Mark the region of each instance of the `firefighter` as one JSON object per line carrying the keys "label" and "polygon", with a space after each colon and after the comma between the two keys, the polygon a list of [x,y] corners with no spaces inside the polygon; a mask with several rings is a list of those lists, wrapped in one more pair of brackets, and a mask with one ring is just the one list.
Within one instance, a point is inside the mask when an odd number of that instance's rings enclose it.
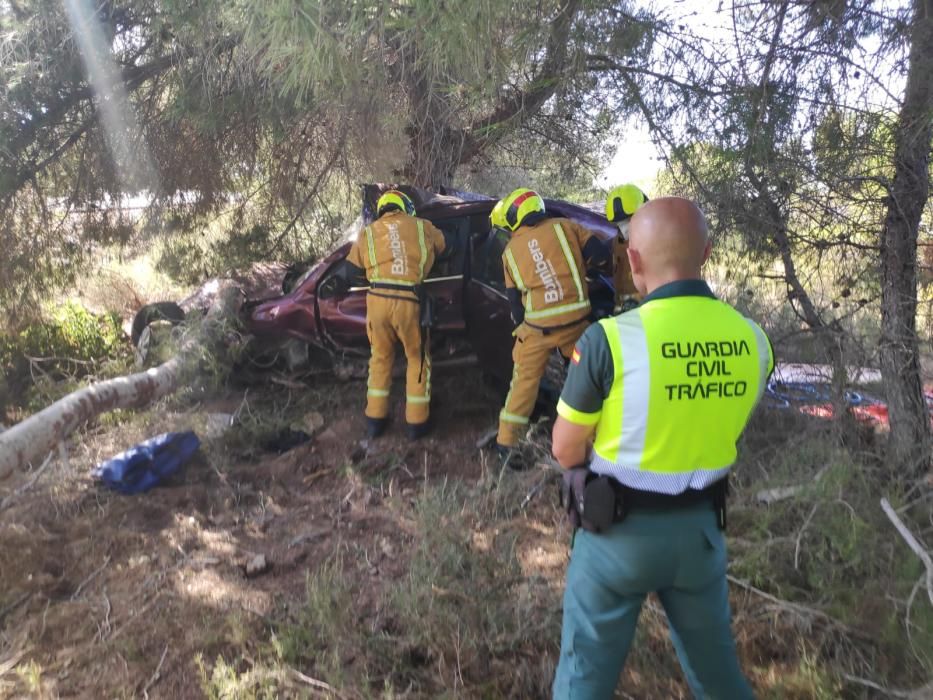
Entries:
{"label": "firefighter", "polygon": [[619,232],[612,247],[613,269],[613,276],[615,291],[615,314],[634,308],[640,299],[638,292],[634,285],[627,254],[629,222],[632,216],[649,199],[636,185],[624,184],[613,189],[607,198],[605,208],[607,221],[618,224]]}
{"label": "firefighter", "polygon": [[555,700],[612,698],[634,635],[639,613],[648,593],[656,592],[669,621],[673,644],[694,697],[745,700],[753,694],[740,669],[730,628],[725,540],[727,480],[737,455],[736,444],[762,394],[774,365],[773,351],[763,329],[714,295],[700,273],[711,251],[705,218],[694,203],[670,196],[644,205],[632,219],[629,258],[636,286],[644,297],[637,309],[593,323],[578,342],[560,400],[553,435],[553,454],[565,471],[565,504],[576,527],[564,594],[561,651],[553,688]]}
{"label": "firefighter", "polygon": [[534,408],[540,382],[552,351],[557,348],[565,358],[569,358],[574,344],[589,323],[590,305],[585,274],[585,260],[595,265],[608,259],[608,251],[602,242],[587,229],[565,218],[546,218],[544,200],[531,189],[519,188],[504,198],[491,215],[493,225],[511,231],[511,238],[502,256],[505,281],[514,325],[513,374],[509,391],[499,417],[497,450],[502,463],[516,470],[523,466],[514,450]]}
{"label": "firefighter", "polygon": [[445,249],[444,235],[429,221],[416,217],[413,201],[402,192],[391,190],[384,193],[377,202],[377,219],[361,231],[346,258],[354,273],[364,275],[369,282],[367,298],[367,332],[371,347],[366,407],[367,437],[380,437],[388,424],[391,377],[397,341],[402,343],[407,361],[406,382],[406,420],[409,439],[418,439],[428,432],[431,383],[431,360],[426,336],[421,327],[421,286],[437,258]]}

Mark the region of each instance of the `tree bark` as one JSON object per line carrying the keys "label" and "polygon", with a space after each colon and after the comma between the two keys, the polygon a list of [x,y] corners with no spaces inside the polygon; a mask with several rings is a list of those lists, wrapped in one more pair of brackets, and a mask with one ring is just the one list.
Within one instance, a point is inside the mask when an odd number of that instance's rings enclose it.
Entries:
{"label": "tree bark", "polygon": [[888,193],[887,211],[881,236],[882,312],[881,371],[887,394],[890,422],[889,446],[894,468],[917,473],[929,464],[931,441],[930,417],[923,393],[919,359],[919,346],[916,328],[917,291],[917,244],[919,223],[929,195],[929,163],[933,130],[933,38],[933,0],[914,0],[912,38],[905,95],[895,132],[894,178]]}
{"label": "tree bark", "polygon": [[177,356],[156,368],[143,372],[94,384],[72,393],[0,434],[0,481],[4,480],[16,470],[25,468],[29,463],[36,463],[77,428],[103,413],[119,408],[139,408],[171,393],[177,388],[181,359]]}
{"label": "tree bark", "polygon": [[[430,190],[451,185],[456,167],[459,163],[463,144],[462,132],[451,127],[455,112],[449,101],[438,86],[432,84],[429,78],[419,70],[414,70],[409,79],[409,125],[406,131],[409,138],[410,157],[404,173],[414,186]],[[412,57],[412,64],[416,63]]]}
{"label": "tree bark", "polygon": [[[409,124],[406,130],[410,150],[409,161],[399,174],[416,186],[431,189],[452,184],[456,168],[463,163],[467,163],[492,147],[526,118],[540,110],[556,91],[570,62],[567,49],[571,28],[582,4],[581,0],[567,0],[552,20],[540,68],[524,89],[515,89],[505,94],[489,112],[475,119],[462,129],[454,125],[456,114],[445,92],[416,70],[406,77],[409,100]],[[416,56],[410,56],[406,64],[417,65]]]}

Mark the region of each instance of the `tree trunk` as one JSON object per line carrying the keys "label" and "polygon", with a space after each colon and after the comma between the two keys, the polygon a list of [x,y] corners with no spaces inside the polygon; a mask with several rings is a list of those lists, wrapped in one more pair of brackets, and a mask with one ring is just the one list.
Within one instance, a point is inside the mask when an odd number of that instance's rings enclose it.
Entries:
{"label": "tree trunk", "polygon": [[850,439],[854,436],[855,425],[854,420],[848,409],[845,393],[849,381],[842,329],[836,320],[825,321],[799,278],[788,228],[788,210],[780,206],[761,177],[751,168],[751,162],[747,160],[745,166],[746,175],[766,207],[772,227],[770,235],[779,252],[784,271],[783,276],[788,287],[787,294],[788,300],[795,312],[807,325],[821,344],[832,367],[831,388],[831,400],[833,408],[834,423],[843,441]]}
{"label": "tree trunk", "polygon": [[[567,50],[571,30],[582,4],[582,0],[567,0],[550,22],[549,33],[540,68],[524,87],[509,90],[488,113],[477,118],[465,127],[459,124],[458,107],[449,100],[449,86],[433,84],[430,76],[415,67],[410,73],[397,76],[406,82],[409,101],[409,121],[405,132],[409,140],[409,159],[404,169],[396,173],[414,185],[428,189],[451,185],[458,166],[471,160],[495,145],[505,135],[513,132],[525,119],[539,111],[557,90],[571,61]],[[418,66],[418,57],[410,46],[404,65]]]}
{"label": "tree trunk", "polygon": [[430,79],[415,69],[409,79],[409,125],[406,132],[409,137],[410,157],[404,173],[413,185],[434,191],[441,186],[449,186],[452,182],[455,170],[460,161],[463,144],[462,134],[451,127],[454,111],[449,101],[438,86],[432,85]]}
{"label": "tree trunk", "polygon": [[890,448],[894,468],[916,473],[929,464],[931,436],[929,412],[923,395],[916,328],[917,286],[917,240],[920,219],[929,195],[929,162],[933,129],[933,32],[933,0],[914,0],[914,18],[906,90],[895,133],[894,177],[887,199],[887,212],[881,236],[882,312],[881,369],[887,394],[890,422]]}
{"label": "tree trunk", "polygon": [[138,408],[171,393],[177,388],[181,359],[176,357],[161,365],[147,371],[94,384],[72,393],[0,434],[0,482],[16,470],[25,468],[29,463],[36,463],[77,428],[103,413],[119,408]]}

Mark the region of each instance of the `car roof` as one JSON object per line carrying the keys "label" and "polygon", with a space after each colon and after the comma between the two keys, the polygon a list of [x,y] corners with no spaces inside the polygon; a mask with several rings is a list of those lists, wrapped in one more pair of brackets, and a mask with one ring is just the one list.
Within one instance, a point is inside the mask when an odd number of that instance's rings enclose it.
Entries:
{"label": "car roof", "polygon": [[[363,218],[370,221],[374,218],[376,201],[381,194],[389,189],[398,189],[412,198],[419,216],[430,219],[442,219],[454,216],[464,216],[489,213],[497,199],[488,195],[441,187],[437,192],[405,185],[393,185],[382,183],[363,184]],[[613,238],[618,230],[599,212],[591,208],[562,200],[545,198],[545,207],[549,214],[570,219],[586,227],[604,239]]]}

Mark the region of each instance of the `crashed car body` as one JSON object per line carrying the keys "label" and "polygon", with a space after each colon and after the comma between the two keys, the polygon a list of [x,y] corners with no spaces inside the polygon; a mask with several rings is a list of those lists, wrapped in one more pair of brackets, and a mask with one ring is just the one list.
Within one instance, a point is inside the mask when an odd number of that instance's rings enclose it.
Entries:
{"label": "crashed car body", "polygon": [[[397,187],[413,198],[418,216],[429,220],[443,232],[448,247],[436,262],[424,284],[436,303],[436,323],[432,332],[431,345],[436,366],[442,366],[445,360],[461,357],[475,357],[488,374],[507,382],[511,375],[512,323],[506,294],[501,257],[509,238],[507,232],[491,230],[489,216],[496,200],[485,196],[447,190],[436,194],[409,187]],[[285,296],[249,305],[248,330],[258,338],[275,339],[290,338],[325,350],[339,358],[365,357],[369,350],[366,328],[366,287],[346,288],[341,279],[343,263],[353,243],[349,239],[303,274]],[[565,201],[545,199],[548,215],[568,218],[583,225],[609,244],[618,232],[600,213]],[[610,271],[591,271],[587,277],[595,317],[611,314],[614,296]],[[376,199],[390,187],[382,185],[364,185],[362,222],[373,221]]]}

